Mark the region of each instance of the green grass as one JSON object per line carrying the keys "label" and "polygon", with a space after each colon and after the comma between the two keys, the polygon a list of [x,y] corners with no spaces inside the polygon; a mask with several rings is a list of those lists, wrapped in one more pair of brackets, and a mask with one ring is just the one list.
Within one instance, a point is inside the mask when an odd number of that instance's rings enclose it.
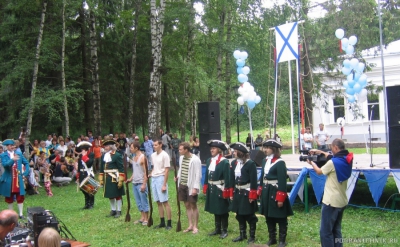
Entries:
{"label": "green grass", "polygon": [[[233,213],[230,214],[228,231],[229,235],[226,239],[222,240],[216,237],[208,237],[207,233],[212,231],[214,227],[213,216],[204,211],[205,197],[200,195],[198,205],[200,214],[199,225],[199,233],[195,235],[188,233],[176,232],[177,214],[176,193],[172,174],[169,176],[169,193],[173,216],[172,221],[174,230],[154,229],[132,223],[140,218],[130,186],[131,208],[130,212],[132,220],[129,224],[124,222],[127,209],[126,197],[124,195],[123,216],[117,219],[104,217],[110,212],[109,200],[102,197],[102,191],[97,192],[94,210],[82,210],[84,199],[82,193],[76,191],[76,185],[72,183],[68,186],[60,187],[52,186],[54,197],[47,197],[43,187],[40,190],[40,195],[26,196],[24,212],[29,207],[41,206],[55,213],[58,218],[62,220],[77,240],[91,243],[93,247],[127,246],[206,246],[247,246],[247,243],[233,243],[232,239],[239,235],[238,225]],[[369,209],[353,207],[348,207],[344,214],[342,229],[344,238],[371,239],[375,238],[379,241],[388,241],[393,238],[397,240],[396,244],[385,245],[377,243],[358,243],[347,244],[343,246],[400,246],[400,238],[398,234],[398,228],[400,217],[399,212],[392,212],[375,209]],[[316,203],[311,184],[309,184],[310,196],[310,213],[304,213],[304,205],[297,201],[294,206],[294,216],[290,217],[287,240],[289,246],[309,247],[320,246],[319,239],[320,208]],[[354,192],[350,203],[360,205],[375,206],[366,183],[359,182]],[[259,215],[259,221],[257,225],[256,244],[265,244],[269,239],[264,217]],[[392,200],[388,198],[393,194],[398,192],[393,178],[390,178],[380,201],[380,207],[388,201],[386,208],[390,207]],[[182,215],[181,220],[183,229],[187,228],[187,220],[184,205],[181,203]],[[153,220],[155,225],[159,223],[158,211],[154,202]],[[400,209],[400,201],[396,207]],[[7,204],[3,203],[3,209]]]}

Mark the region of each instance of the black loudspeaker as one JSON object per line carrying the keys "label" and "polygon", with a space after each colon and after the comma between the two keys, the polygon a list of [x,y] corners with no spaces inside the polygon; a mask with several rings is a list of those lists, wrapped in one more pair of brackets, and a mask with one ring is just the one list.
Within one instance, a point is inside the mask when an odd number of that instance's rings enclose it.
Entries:
{"label": "black loudspeaker", "polygon": [[207,159],[211,157],[210,148],[208,144],[207,145],[208,140],[216,139],[217,140],[221,140],[221,134],[219,133],[200,133],[200,139],[199,137],[200,145],[200,159],[203,165],[204,164],[205,164],[207,160]]}
{"label": "black loudspeaker", "polygon": [[390,168],[400,168],[400,100],[399,102],[400,96],[400,86],[392,86],[386,88],[386,93],[388,112],[388,123],[389,129],[388,127],[389,134],[388,132],[389,138],[389,162]]}
{"label": "black loudspeaker", "polygon": [[220,113],[219,102],[200,102],[202,103],[198,103],[198,110],[199,128],[199,132],[202,133],[220,133]]}
{"label": "black loudspeaker", "polygon": [[[400,100],[399,102],[400,96],[400,86],[392,86],[386,88],[386,93],[388,112],[388,126],[390,127],[394,127],[399,126],[400,128]],[[390,130],[389,133],[390,135]]]}
{"label": "black loudspeaker", "polygon": [[250,159],[254,161],[257,165],[258,166],[262,166],[262,162],[263,160],[266,156],[264,152],[260,150],[251,150],[250,153]]}

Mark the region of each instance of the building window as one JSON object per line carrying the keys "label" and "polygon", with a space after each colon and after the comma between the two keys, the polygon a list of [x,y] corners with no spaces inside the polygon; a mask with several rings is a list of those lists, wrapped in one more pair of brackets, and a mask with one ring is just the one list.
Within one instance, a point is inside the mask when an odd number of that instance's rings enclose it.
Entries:
{"label": "building window", "polygon": [[335,123],[336,121],[339,117],[344,117],[345,115],[344,98],[345,97],[341,97],[337,96],[333,99],[333,105],[334,119]]}
{"label": "building window", "polygon": [[368,105],[368,120],[380,120],[379,103],[379,95],[377,94],[369,93],[367,97]]}

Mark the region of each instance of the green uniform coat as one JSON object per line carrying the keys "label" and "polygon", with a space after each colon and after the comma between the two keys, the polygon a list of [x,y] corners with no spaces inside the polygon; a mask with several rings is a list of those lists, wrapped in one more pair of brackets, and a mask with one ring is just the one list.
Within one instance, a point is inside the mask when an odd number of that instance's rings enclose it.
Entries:
{"label": "green uniform coat", "polygon": [[104,197],[107,198],[114,198],[119,197],[125,195],[124,187],[122,184],[122,188],[118,188],[118,176],[115,180],[108,174],[104,172],[104,170],[108,170],[117,169],[118,170],[120,174],[124,174],[124,170],[122,156],[120,153],[116,152],[112,153],[111,154],[111,161],[107,163],[104,162],[104,154],[102,155],[101,160],[100,173],[103,173],[104,179]]}
{"label": "green uniform coat", "polygon": [[[264,159],[262,165],[262,170],[260,179],[260,183],[262,187],[262,191],[260,203],[260,213],[266,217],[281,218],[285,218],[288,216],[294,215],[288,198],[287,196],[283,204],[283,207],[279,208],[275,199],[277,190],[287,192],[287,170],[285,162],[281,160],[275,163],[271,162],[271,166],[268,174],[266,175],[264,174],[264,170],[266,163],[266,159]],[[264,185],[263,179],[272,180],[278,180],[278,188],[270,184]]]}
{"label": "green uniform coat", "polygon": [[208,185],[206,193],[206,197],[205,210],[206,211],[213,214],[220,215],[229,213],[229,199],[223,199],[222,194],[222,190],[215,185],[208,184],[208,181],[213,181],[224,180],[224,185],[226,189],[230,187],[229,173],[230,168],[229,161],[226,159],[222,158],[215,168],[215,171],[211,172],[208,170],[211,162],[211,157],[206,161],[207,168],[205,176],[204,185]]}
{"label": "green uniform coat", "polygon": [[250,190],[257,191],[257,170],[255,162],[251,160],[247,160],[241,169],[241,176],[236,178],[234,173],[237,163],[236,159],[231,162],[231,182],[235,183],[234,195],[233,200],[231,207],[231,210],[239,215],[251,215],[255,213],[258,209],[257,200],[254,200],[251,204],[249,201],[249,190],[243,189],[237,189],[235,185],[244,185],[250,183]]}

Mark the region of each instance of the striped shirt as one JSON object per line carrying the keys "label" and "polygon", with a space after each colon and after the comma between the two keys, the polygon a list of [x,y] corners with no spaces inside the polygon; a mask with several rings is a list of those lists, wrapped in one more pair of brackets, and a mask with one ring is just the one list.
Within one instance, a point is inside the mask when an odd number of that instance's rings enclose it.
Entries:
{"label": "striped shirt", "polygon": [[188,177],[189,167],[190,158],[183,157],[182,163],[181,166],[181,175],[180,180],[182,185],[183,184],[187,185],[188,181]]}

